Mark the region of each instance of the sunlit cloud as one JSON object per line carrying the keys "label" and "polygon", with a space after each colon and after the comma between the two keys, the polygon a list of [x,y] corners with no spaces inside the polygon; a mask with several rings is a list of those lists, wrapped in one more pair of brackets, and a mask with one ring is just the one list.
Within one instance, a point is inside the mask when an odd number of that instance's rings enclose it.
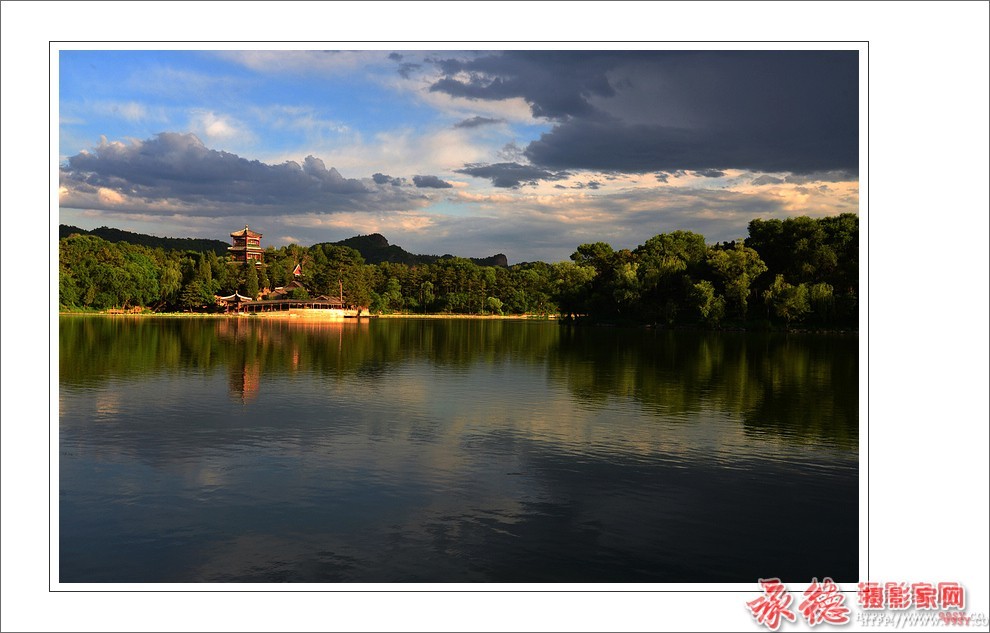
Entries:
{"label": "sunlit cloud", "polygon": [[216,113],[212,111],[195,110],[190,113],[189,129],[212,142],[237,140],[242,143],[254,141],[255,136],[242,122],[229,115]]}
{"label": "sunlit cloud", "polygon": [[101,203],[108,205],[122,205],[125,201],[124,196],[114,190],[101,187],[97,190],[97,195]]}
{"label": "sunlit cloud", "polygon": [[282,221],[287,226],[303,228],[328,230],[340,235],[340,239],[354,235],[377,233],[399,235],[423,232],[435,224],[436,218],[428,214],[397,211],[388,215],[373,215],[349,212],[332,214],[322,214],[310,213],[284,217]]}

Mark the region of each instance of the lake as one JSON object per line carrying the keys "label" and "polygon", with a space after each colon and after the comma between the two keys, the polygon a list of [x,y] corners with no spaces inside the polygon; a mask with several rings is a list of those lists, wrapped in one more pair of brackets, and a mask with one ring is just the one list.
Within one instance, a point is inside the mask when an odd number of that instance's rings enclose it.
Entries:
{"label": "lake", "polygon": [[456,319],[369,319],[316,323],[256,318],[63,317],[59,318],[59,384],[58,388],[59,576],[60,582],[306,582],[333,583],[391,582],[746,582],[768,577],[807,583],[814,577],[854,583],[859,579],[858,339],[855,335],[719,333],[563,326],[551,321]]}

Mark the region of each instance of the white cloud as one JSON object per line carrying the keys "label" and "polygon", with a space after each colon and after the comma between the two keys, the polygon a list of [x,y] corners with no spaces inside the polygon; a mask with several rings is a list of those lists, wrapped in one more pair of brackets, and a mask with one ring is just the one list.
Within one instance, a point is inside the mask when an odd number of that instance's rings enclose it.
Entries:
{"label": "white cloud", "polygon": [[212,111],[195,109],[190,111],[189,129],[199,136],[204,137],[212,141],[236,141],[242,144],[252,143],[257,138],[245,125],[230,115],[218,114]]}
{"label": "white cloud", "polygon": [[123,101],[107,100],[86,100],[61,104],[59,125],[85,125],[95,118],[108,118],[121,120],[131,123],[162,122],[168,121],[169,117],[165,107],[161,106],[153,106],[134,100]]}
{"label": "white cloud", "polygon": [[254,119],[276,130],[294,130],[302,132],[312,139],[322,139],[328,134],[348,134],[354,131],[342,121],[322,117],[313,106],[281,105],[268,105],[264,107],[252,107],[247,110]]}
{"label": "white cloud", "polygon": [[356,133],[314,136],[303,146],[261,157],[265,162],[279,163],[291,160],[299,162],[307,155],[320,156],[350,177],[370,177],[374,172],[409,179],[414,175],[435,175],[449,181],[464,177],[452,172],[467,163],[483,161],[491,156],[500,142],[491,142],[471,134],[469,130],[437,127],[415,129],[406,127],[379,133],[368,140]]}
{"label": "white cloud", "polygon": [[132,123],[142,122],[151,120],[160,121],[167,119],[161,107],[150,108],[146,105],[133,100],[124,102],[112,101],[100,101],[83,103],[69,108],[80,118],[85,118],[85,114],[116,118]]}
{"label": "white cloud", "polygon": [[140,121],[146,119],[148,116],[147,108],[143,105],[135,102],[129,102],[118,105],[115,109],[115,112],[128,121]]}
{"label": "white cloud", "polygon": [[194,71],[166,66],[152,66],[135,73],[125,80],[126,87],[145,94],[157,96],[167,96],[170,100],[179,97],[198,97],[211,94],[228,94],[244,80],[228,76],[205,74]]}
{"label": "white cloud", "polygon": [[252,51],[216,51],[217,56],[235,62],[255,71],[267,73],[279,73],[337,75],[358,71],[365,72],[377,66],[390,68],[393,64],[387,59],[388,51],[323,51],[301,50],[256,50]]}

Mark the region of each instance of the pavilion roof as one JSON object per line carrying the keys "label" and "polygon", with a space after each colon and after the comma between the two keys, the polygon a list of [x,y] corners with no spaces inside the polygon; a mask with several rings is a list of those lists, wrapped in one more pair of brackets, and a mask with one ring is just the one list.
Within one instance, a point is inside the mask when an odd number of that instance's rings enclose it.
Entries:
{"label": "pavilion roof", "polygon": [[229,235],[232,237],[256,237],[260,238],[263,237],[263,234],[252,231],[249,229],[248,225],[245,225],[244,229],[239,231],[234,232]]}
{"label": "pavilion roof", "polygon": [[241,295],[236,292],[234,294],[227,296],[217,296],[218,299],[228,301],[236,301],[234,300],[243,301],[251,301],[253,300],[249,297]]}

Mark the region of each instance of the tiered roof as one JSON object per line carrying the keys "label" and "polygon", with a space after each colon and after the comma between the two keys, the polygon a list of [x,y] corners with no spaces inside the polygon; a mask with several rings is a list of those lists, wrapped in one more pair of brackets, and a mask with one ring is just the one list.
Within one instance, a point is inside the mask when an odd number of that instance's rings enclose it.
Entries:
{"label": "tiered roof", "polygon": [[230,234],[231,237],[255,237],[259,238],[263,237],[263,234],[252,231],[249,229],[248,225],[245,225],[244,229]]}

